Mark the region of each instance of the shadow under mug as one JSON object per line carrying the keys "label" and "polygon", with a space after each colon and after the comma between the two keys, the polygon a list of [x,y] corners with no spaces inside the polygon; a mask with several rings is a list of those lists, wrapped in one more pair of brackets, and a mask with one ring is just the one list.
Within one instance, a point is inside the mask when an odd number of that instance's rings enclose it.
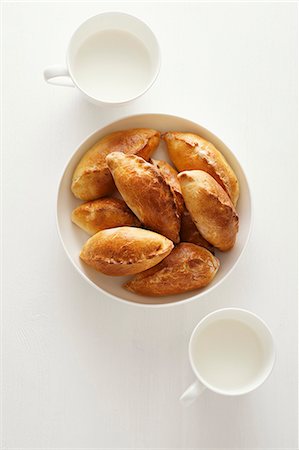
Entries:
{"label": "shadow under mug", "polygon": [[189,343],[189,357],[192,369],[197,379],[186,390],[180,398],[181,403],[187,406],[197,399],[205,389],[209,389],[219,394],[231,396],[243,395],[256,389],[266,380],[272,371],[275,359],[275,353],[272,333],[263,320],[253,313],[243,309],[235,308],[227,308],[217,310],[209,314],[200,321],[193,331]]}
{"label": "shadow under mug", "polygon": [[86,99],[98,105],[119,105],[127,103],[143,95],[152,85],[158,76],[161,62],[160,49],[157,39],[149,27],[138,18],[122,12],[108,12],[99,14],[90,18],[80,25],[74,33],[69,43],[66,55],[66,66],[56,65],[47,67],[44,71],[44,78],[48,83],[62,86],[77,87]]}

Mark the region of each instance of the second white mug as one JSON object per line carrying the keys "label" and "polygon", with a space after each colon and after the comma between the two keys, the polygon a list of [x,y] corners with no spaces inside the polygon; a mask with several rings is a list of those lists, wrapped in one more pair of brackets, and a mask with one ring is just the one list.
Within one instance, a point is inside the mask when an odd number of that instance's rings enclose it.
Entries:
{"label": "second white mug", "polygon": [[220,394],[233,396],[245,394],[259,387],[267,378],[271,372],[275,361],[275,354],[273,338],[268,326],[256,315],[246,310],[235,308],[226,308],[212,312],[201,320],[192,333],[189,344],[189,358],[194,373],[197,379],[187,389],[180,398],[181,402],[185,405],[191,404],[206,388]]}

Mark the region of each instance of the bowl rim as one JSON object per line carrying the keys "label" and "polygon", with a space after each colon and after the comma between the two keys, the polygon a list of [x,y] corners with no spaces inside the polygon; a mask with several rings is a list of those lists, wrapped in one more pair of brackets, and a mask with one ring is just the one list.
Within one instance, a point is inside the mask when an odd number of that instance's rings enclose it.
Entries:
{"label": "bowl rim", "polygon": [[[236,267],[244,253],[245,249],[246,249],[251,235],[253,226],[253,207],[251,190],[242,165],[237,157],[230,149],[217,135],[198,123],[184,117],[172,114],[160,113],[138,113],[140,114],[127,115],[112,121],[100,128],[94,131],[84,138],[68,158],[59,178],[58,186],[56,192],[56,228],[63,248],[73,266],[82,278],[86,280],[88,284],[101,293],[121,303],[125,303],[134,306],[150,308],[163,308],[186,304],[194,300],[198,299],[207,295],[222,284],[233,271]],[[88,140],[103,129],[107,128],[113,125],[117,122],[130,119],[140,118],[142,116],[160,116],[158,117],[164,116],[168,118],[181,119],[191,123],[196,126],[199,126],[213,136],[226,147],[234,156],[238,163],[239,167],[245,178],[247,183],[250,208],[250,218],[248,232],[243,246],[238,257],[232,266],[222,278],[212,286],[203,292],[200,292],[185,299],[171,302],[159,303],[146,303],[130,301],[119,297],[103,289],[91,281],[87,275],[86,276],[75,263],[65,244],[60,230],[58,214],[58,207],[60,192],[62,188],[62,182],[65,174],[71,161],[78,151],[85,143]]]}

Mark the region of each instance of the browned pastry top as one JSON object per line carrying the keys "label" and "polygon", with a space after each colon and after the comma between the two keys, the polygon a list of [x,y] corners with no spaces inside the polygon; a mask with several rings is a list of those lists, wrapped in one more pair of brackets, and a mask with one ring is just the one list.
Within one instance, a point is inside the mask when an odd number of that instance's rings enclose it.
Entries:
{"label": "browned pastry top", "polygon": [[109,195],[113,192],[114,186],[113,180],[106,164],[106,155],[117,150],[129,154],[137,154],[145,159],[149,158],[152,152],[156,149],[159,144],[160,138],[160,134],[157,130],[142,128],[137,129],[133,129],[117,131],[102,138],[85,153],[74,171],[71,188],[74,195],[83,200],[92,200],[104,196]]}
{"label": "browned pastry top", "polygon": [[219,260],[215,257],[206,249],[191,243],[180,243],[162,262],[148,270],[139,274],[125,285],[126,288],[141,295],[158,296],[176,294],[204,287],[213,279],[219,268]]}
{"label": "browned pastry top", "polygon": [[126,155],[119,152],[115,152],[108,155],[106,159],[109,168],[113,176],[116,186],[129,207],[146,227],[163,235],[175,242],[179,242],[180,219],[174,194],[174,192],[156,167],[137,156],[133,155]]}
{"label": "browned pastry top", "polygon": [[178,173],[170,164],[165,161],[161,160],[159,160],[151,159],[150,161],[153,165],[159,169],[166,182],[170,185],[174,192],[178,210],[179,214],[183,214],[182,213],[184,209],[184,202],[179,182],[177,177]]}
{"label": "browned pastry top", "polygon": [[169,154],[171,159],[179,171],[194,170],[202,170],[210,174],[222,187],[227,193],[235,206],[239,196],[239,185],[238,180],[234,172],[222,154],[212,143],[197,135],[192,133],[176,132],[167,132],[161,137],[166,141]]}
{"label": "browned pastry top", "polygon": [[229,197],[222,187],[216,181],[216,180],[207,173],[199,170],[193,170],[189,171],[181,172],[178,176],[186,206],[196,226],[204,238],[214,246],[225,252],[234,246],[238,229],[238,215]]}
{"label": "browned pastry top", "polygon": [[140,227],[141,223],[128,207],[124,201],[116,198],[107,198],[107,197],[85,203],[75,208],[72,214],[72,221],[88,233],[92,235],[101,230],[123,226],[133,226]]}
{"label": "browned pastry top", "polygon": [[169,254],[173,247],[172,242],[163,236],[147,230],[131,227],[119,227],[100,231],[90,238],[81,250],[80,258],[87,264],[91,266],[95,269],[108,275],[127,275],[137,273],[145,270],[150,267],[157,264],[165,257]]}

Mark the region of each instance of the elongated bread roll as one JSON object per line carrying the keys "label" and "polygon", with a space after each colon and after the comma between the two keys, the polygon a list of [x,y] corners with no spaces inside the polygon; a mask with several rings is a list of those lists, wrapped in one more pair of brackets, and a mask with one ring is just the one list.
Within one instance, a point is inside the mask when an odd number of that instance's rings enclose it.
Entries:
{"label": "elongated bread roll", "polygon": [[136,154],[145,159],[149,159],[150,156],[159,144],[160,138],[160,134],[157,130],[140,128],[114,132],[104,137],[85,153],[75,170],[73,176],[71,189],[74,195],[78,198],[87,201],[96,199],[111,194],[115,187],[111,174],[106,163],[106,155],[112,152],[118,151],[130,154]]}
{"label": "elongated bread roll", "polygon": [[80,254],[80,258],[87,264],[96,270],[107,275],[119,276],[135,274],[143,271],[157,264],[169,254],[173,247],[173,243],[165,237],[153,232],[139,228],[127,227],[119,227],[100,231],[90,238],[84,245]]}
{"label": "elongated bread roll", "polygon": [[148,228],[161,234],[172,240],[175,243],[179,242],[180,219],[173,191],[163,177],[157,168],[140,157],[133,155],[126,155],[120,152],[115,152],[108,155],[106,159],[109,168],[113,176],[116,185],[123,198],[129,207],[143,224]]}
{"label": "elongated bread roll", "polygon": [[177,177],[178,173],[172,166],[165,161],[161,160],[159,160],[151,159],[150,161],[155,167],[159,169],[166,182],[170,185],[174,192],[178,210],[179,214],[181,215],[184,209],[184,202],[179,182]]}
{"label": "elongated bread roll", "polygon": [[178,176],[186,206],[196,226],[204,238],[214,246],[223,251],[227,251],[235,245],[236,236],[238,229],[238,215],[229,197],[222,187],[208,173],[198,170],[181,172]]}
{"label": "elongated bread roll", "polygon": [[205,248],[209,250],[214,255],[214,249],[212,245],[205,239],[203,237],[194,223],[191,217],[189,212],[185,209],[184,210],[181,217],[181,223],[180,236],[181,242],[187,242],[195,244]]}
{"label": "elongated bread roll", "polygon": [[83,204],[74,209],[72,213],[72,221],[86,232],[92,235],[102,230],[112,228],[123,226],[133,226],[137,227],[141,226],[141,223],[128,207],[124,201],[116,198],[102,198],[97,200],[91,201]]}
{"label": "elongated bread roll", "polygon": [[215,257],[206,249],[191,243],[180,243],[162,262],[144,272],[137,274],[134,279],[126,283],[124,287],[131,291],[142,295],[155,296],[159,296],[176,294],[204,287],[212,281],[218,270],[219,266],[219,260]]}
{"label": "elongated bread roll", "polygon": [[196,170],[202,170],[210,174],[222,187],[227,193],[236,207],[239,194],[239,184],[236,175],[220,151],[218,151],[214,145],[196,134],[179,132],[167,132],[162,136],[167,144],[169,155],[172,161],[179,171]]}

